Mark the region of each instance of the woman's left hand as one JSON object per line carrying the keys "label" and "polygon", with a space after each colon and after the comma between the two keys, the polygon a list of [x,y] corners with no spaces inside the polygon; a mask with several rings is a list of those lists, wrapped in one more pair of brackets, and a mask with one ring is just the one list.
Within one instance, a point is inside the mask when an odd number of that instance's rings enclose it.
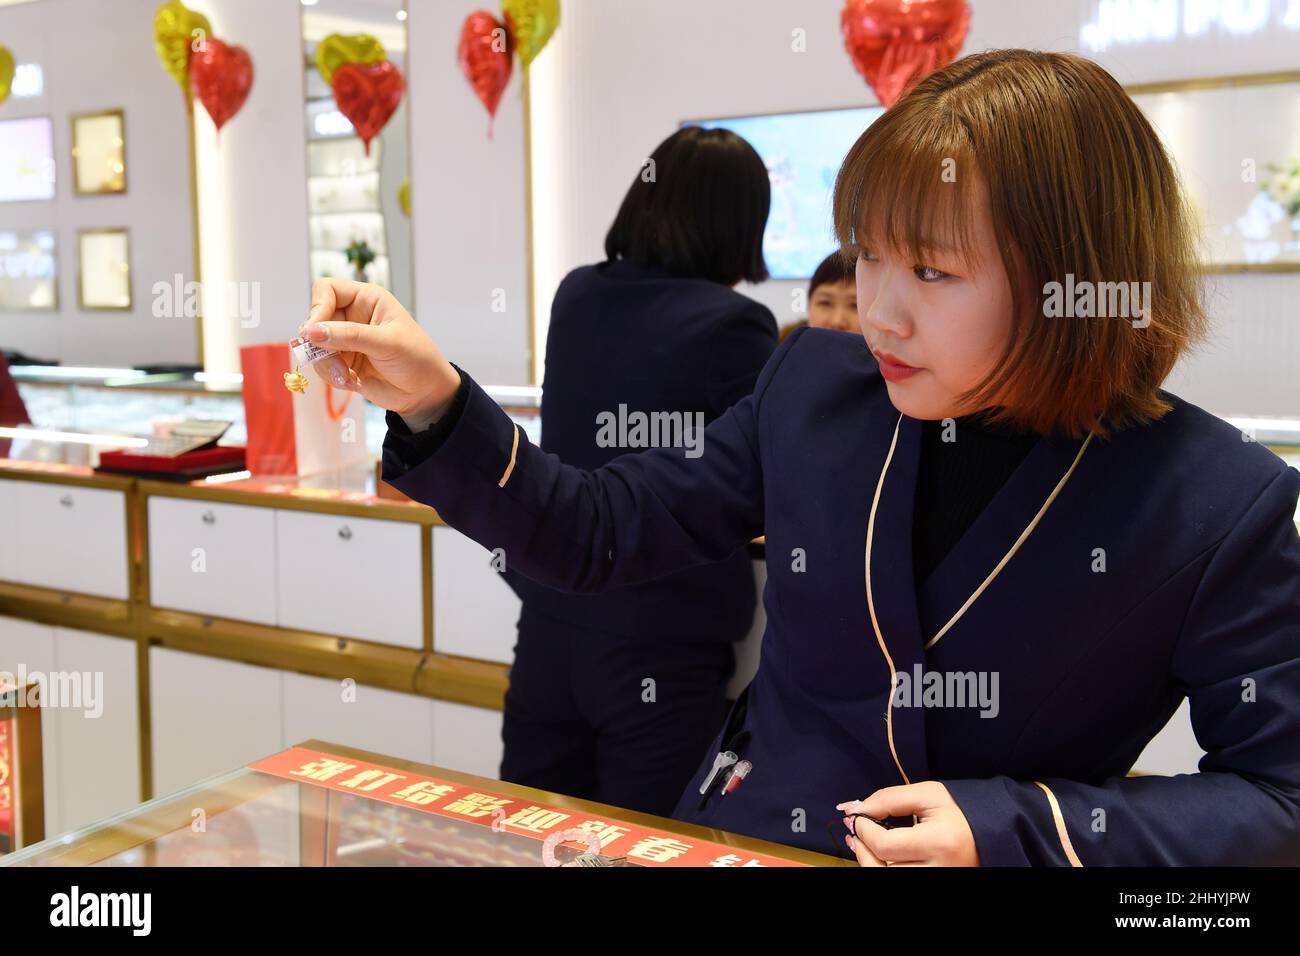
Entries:
{"label": "woman's left hand", "polygon": [[[885,788],[860,801],[850,801],[837,806],[845,815],[848,845],[862,866],[915,865],[948,866],[979,866],[979,859],[972,831],[964,815],[943,784],[937,780]],[[869,820],[850,816],[856,812],[877,819],[915,815],[919,819],[913,826],[887,829]]]}

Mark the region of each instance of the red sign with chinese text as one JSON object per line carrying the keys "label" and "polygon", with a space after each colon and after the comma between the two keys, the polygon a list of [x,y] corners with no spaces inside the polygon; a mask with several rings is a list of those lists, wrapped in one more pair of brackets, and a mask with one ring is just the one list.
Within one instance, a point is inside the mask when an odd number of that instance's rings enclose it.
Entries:
{"label": "red sign with chinese text", "polygon": [[454,783],[297,747],[248,765],[249,769],[343,793],[348,793],[543,841],[552,833],[576,828],[597,834],[605,855],[624,856],[638,865],[680,867],[707,866],[745,866],[798,867],[806,864],[761,854],[752,854],[719,844],[594,816],[585,812],[542,805],[527,799],[507,796],[462,784]]}
{"label": "red sign with chinese text", "polygon": [[17,841],[15,826],[13,775],[14,759],[11,728],[14,722],[10,719],[0,719],[0,852],[14,848]]}

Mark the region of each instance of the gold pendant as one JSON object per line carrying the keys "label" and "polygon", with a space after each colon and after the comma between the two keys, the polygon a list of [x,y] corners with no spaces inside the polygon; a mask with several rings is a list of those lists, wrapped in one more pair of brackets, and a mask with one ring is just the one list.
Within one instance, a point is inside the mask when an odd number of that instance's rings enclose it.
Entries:
{"label": "gold pendant", "polygon": [[284,373],[284,385],[290,392],[300,394],[305,393],[308,383],[307,377],[296,369],[294,371]]}

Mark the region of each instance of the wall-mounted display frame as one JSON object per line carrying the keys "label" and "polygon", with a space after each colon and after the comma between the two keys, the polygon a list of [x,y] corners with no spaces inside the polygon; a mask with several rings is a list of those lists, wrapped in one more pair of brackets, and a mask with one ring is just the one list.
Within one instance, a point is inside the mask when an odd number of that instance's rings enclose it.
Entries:
{"label": "wall-mounted display frame", "polygon": [[123,228],[80,229],[77,234],[78,254],[78,305],[83,311],[130,311],[132,307],[129,230]]}
{"label": "wall-mounted display frame", "polygon": [[15,202],[53,200],[56,193],[56,167],[53,142],[53,122],[50,116],[30,116],[0,120],[0,202]]}
{"label": "wall-mounted display frame", "polygon": [[13,312],[57,312],[59,307],[57,251],[57,236],[54,229],[34,229],[21,231],[9,230],[0,231],[0,313]]}
{"label": "wall-mounted display frame", "polygon": [[71,131],[71,151],[74,194],[79,195],[124,194],[127,190],[124,110],[119,109],[74,114],[70,117]]}
{"label": "wall-mounted display frame", "polygon": [[1300,272],[1300,71],[1199,78],[1128,86],[1127,91],[1152,122],[1178,166],[1183,185],[1201,223],[1203,271],[1207,273]]}

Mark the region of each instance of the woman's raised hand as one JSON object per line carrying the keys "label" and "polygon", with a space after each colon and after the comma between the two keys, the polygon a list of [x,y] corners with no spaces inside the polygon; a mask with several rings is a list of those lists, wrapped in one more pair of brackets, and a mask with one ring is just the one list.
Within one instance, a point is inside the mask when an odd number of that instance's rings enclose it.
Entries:
{"label": "woman's raised hand", "polygon": [[300,334],[314,344],[336,350],[345,366],[325,376],[339,387],[358,392],[368,400],[409,420],[428,418],[453,398],[460,384],[460,375],[444,356],[437,345],[389,291],[377,285],[330,277],[314,282],[310,315]]}

